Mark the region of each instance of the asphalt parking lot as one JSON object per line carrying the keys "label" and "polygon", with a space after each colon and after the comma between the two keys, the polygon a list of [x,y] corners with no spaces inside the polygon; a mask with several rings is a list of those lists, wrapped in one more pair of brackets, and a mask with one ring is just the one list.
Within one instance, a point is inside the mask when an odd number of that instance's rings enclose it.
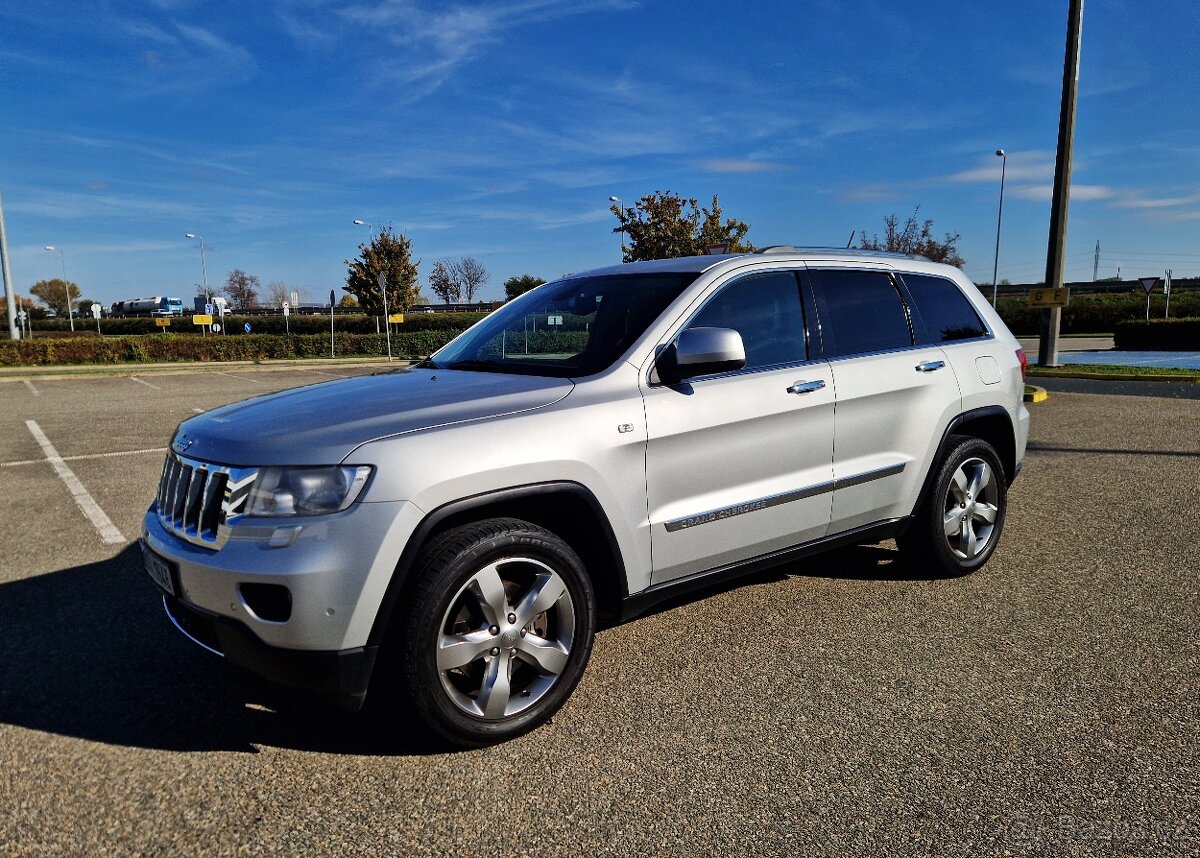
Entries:
{"label": "asphalt parking lot", "polygon": [[1195,855],[1200,853],[1200,553],[1196,546],[1200,400],[1057,393],[1036,407],[1025,471],[1013,487],[1005,539],[988,567],[967,579],[935,580],[897,562],[893,545],[855,548],[758,576],[599,634],[587,676],[552,724],[516,741],[481,751],[442,753],[397,724],[390,736],[368,731],[360,720],[230,670],[171,629],[141,566],[136,540],[174,426],[192,413],[252,395],[378,368],[330,368],[0,382],[0,855],[48,854],[745,855]]}

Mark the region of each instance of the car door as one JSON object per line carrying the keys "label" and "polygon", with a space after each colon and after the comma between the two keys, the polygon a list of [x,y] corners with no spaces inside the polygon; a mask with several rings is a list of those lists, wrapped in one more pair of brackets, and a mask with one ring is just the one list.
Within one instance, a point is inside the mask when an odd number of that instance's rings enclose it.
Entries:
{"label": "car door", "polygon": [[829,366],[823,359],[810,360],[797,275],[789,270],[743,275],[719,288],[684,327],[732,328],[741,334],[747,357],[745,368],[667,385],[644,379],[643,392],[647,425],[647,493],[653,557],[652,583],[657,584],[758,556],[824,536],[830,518],[834,421],[832,379]]}
{"label": "car door", "polygon": [[835,482],[830,533],[838,533],[910,514],[948,421],[961,410],[959,383],[938,344],[916,344],[910,312],[894,275],[882,267],[809,267],[805,279],[812,292],[820,329],[821,353],[829,360],[836,393],[833,470]]}

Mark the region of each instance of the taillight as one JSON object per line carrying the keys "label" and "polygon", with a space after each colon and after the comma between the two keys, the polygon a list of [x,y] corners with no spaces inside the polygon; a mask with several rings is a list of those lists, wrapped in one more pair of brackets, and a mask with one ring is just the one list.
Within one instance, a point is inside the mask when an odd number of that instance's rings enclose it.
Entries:
{"label": "taillight", "polygon": [[1021,372],[1023,381],[1026,379],[1028,362],[1028,359],[1023,348],[1017,348],[1015,351],[1016,356],[1020,364]]}

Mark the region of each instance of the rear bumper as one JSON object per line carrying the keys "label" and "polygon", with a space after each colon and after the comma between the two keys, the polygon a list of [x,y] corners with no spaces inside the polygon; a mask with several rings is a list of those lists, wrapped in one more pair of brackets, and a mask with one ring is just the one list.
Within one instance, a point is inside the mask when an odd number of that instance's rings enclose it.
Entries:
{"label": "rear bumper", "polygon": [[177,598],[163,594],[163,606],[169,619],[181,633],[203,648],[272,682],[333,696],[342,707],[355,710],[363,706],[378,647],[370,646],[337,651],[294,650],[267,645],[242,622],[199,609]]}

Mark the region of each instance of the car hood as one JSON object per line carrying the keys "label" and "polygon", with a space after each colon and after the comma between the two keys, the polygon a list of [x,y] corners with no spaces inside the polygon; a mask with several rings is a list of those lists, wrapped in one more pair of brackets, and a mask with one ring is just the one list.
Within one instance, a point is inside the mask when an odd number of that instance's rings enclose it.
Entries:
{"label": "car hood", "polygon": [[484,419],[548,406],[564,398],[574,388],[570,380],[479,372],[414,369],[339,380],[284,391],[228,405],[189,419],[180,425],[171,445],[177,453],[204,461],[235,466],[338,464],[359,445],[386,437],[468,421]]}

